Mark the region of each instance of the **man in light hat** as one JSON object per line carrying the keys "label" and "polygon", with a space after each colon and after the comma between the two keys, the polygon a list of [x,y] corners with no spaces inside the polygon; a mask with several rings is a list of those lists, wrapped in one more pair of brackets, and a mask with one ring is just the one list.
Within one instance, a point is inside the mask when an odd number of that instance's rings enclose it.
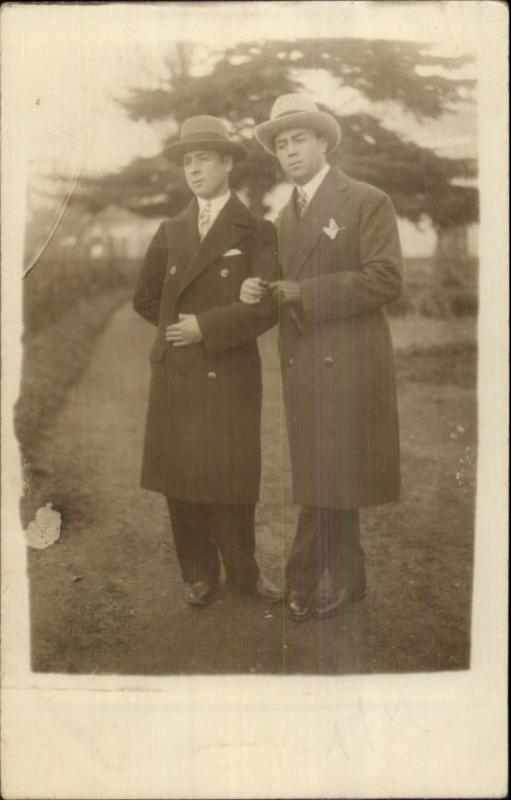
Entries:
{"label": "man in light hat", "polygon": [[246,156],[244,146],[229,139],[225,123],[212,116],[197,116],[184,121],[179,141],[164,151],[169,160],[184,167],[186,182],[195,196],[186,210],[161,224],[148,249],[134,295],[134,307],[141,316],[159,328],[150,355],[152,371],[141,483],[143,488],[163,493],[167,498],[176,550],[185,586],[185,601],[194,606],[206,606],[217,589],[222,558],[228,582],[269,602],[277,602],[282,596],[261,577],[255,557],[254,514],[260,484],[260,424],[262,384],[257,336],[277,323],[278,305],[270,296],[256,306],[245,306],[239,299],[241,283],[249,276],[268,281],[279,278],[274,225],[253,216],[229,189],[229,176],[234,162]]}
{"label": "man in light hat", "polygon": [[[294,191],[277,222],[282,279],[272,285],[283,303],[280,352],[292,468],[294,501],[301,506],[296,534],[288,560],[286,572],[288,613],[294,621],[306,620],[312,613],[321,619],[337,615],[349,602],[363,598],[366,591],[364,556],[359,534],[359,509],[397,500],[400,488],[398,418],[392,346],[384,307],[401,293],[401,253],[393,204],[381,190],[352,179],[327,163],[327,156],[338,147],[342,133],[333,115],[320,111],[308,95],[295,93],[279,97],[272,108],[270,121],[256,127],[255,135],[262,146],[278,160],[287,178],[294,184]],[[257,282],[248,280],[242,288],[241,299],[248,303],[261,302],[265,289]],[[317,590],[326,567],[330,576],[330,591],[319,598]]]}

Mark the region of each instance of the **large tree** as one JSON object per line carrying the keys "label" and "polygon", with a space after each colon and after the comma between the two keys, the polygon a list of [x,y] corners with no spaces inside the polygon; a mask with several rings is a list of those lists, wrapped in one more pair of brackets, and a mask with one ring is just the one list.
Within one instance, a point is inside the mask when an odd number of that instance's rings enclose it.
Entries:
{"label": "large tree", "polygon": [[[377,184],[391,195],[399,214],[415,222],[425,213],[439,228],[448,228],[477,219],[477,193],[473,187],[452,182],[475,176],[474,160],[441,157],[432,149],[419,145],[402,134],[387,128],[382,104],[395,103],[419,121],[438,118],[470,99],[474,81],[456,74],[471,57],[435,55],[427,45],[411,42],[351,39],[306,40],[293,41],[269,41],[262,43],[243,43],[219,53],[211,53],[211,70],[194,75],[194,45],[181,44],[167,61],[168,72],[158,89],[134,88],[120,101],[131,118],[152,122],[171,119],[180,124],[186,117],[201,113],[216,114],[230,121],[235,135],[244,140],[250,155],[234,175],[237,186],[250,185],[253,208],[261,211],[261,198],[280,178],[275,162],[253,141],[252,132],[255,124],[267,119],[276,95],[302,89],[303,71],[322,69],[332,76],[338,86],[354,90],[369,100],[368,108],[348,115],[330,107],[342,126],[342,143],[333,160],[353,176]],[[173,195],[177,190],[182,203],[182,176],[161,158],[137,160],[121,171],[84,184],[95,203],[116,201],[142,214],[156,216],[168,213],[168,202],[175,206]],[[163,144],[167,144],[177,138],[175,132]]]}
{"label": "large tree", "polygon": [[[282,179],[275,161],[253,139],[253,126],[268,118],[271,106],[277,95],[302,89],[306,78],[320,69],[333,87],[364,100],[351,114],[349,103],[342,108],[342,95],[335,99],[335,107],[324,107],[338,118],[342,129],[342,143],[332,160],[354,177],[375,184],[390,194],[399,215],[415,223],[428,216],[438,234],[443,266],[446,262],[445,233],[478,219],[478,195],[472,181],[476,173],[475,159],[442,157],[431,147],[421,146],[400,130],[386,125],[387,110],[398,108],[419,122],[438,119],[472,100],[474,80],[463,75],[463,69],[471,59],[469,55],[449,56],[435,53],[433,46],[418,42],[334,38],[242,43],[219,52],[209,52],[198,65],[196,46],[184,42],[174,47],[166,61],[166,72],[158,88],[135,87],[120,101],[131,119],[151,122],[174,121],[174,131],[161,145],[166,145],[176,139],[178,125],[187,117],[204,112],[220,116],[231,122],[233,134],[245,142],[250,155],[233,173],[234,188],[248,187],[252,209],[260,214],[264,209],[263,196]],[[119,172],[83,181],[79,198],[95,210],[113,201],[145,216],[162,217],[176,212],[189,198],[180,172],[161,157],[136,160]]]}

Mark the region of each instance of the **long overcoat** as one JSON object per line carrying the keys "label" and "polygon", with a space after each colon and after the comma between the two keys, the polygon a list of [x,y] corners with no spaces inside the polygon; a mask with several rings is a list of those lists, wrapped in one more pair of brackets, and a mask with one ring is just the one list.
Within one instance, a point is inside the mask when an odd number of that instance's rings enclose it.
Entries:
{"label": "long overcoat", "polygon": [[333,508],[356,508],[386,503],[397,499],[400,488],[398,413],[392,347],[385,306],[401,294],[401,254],[395,214],[389,198],[375,187],[353,180],[337,169],[331,167],[300,221],[297,215],[294,193],[277,221],[279,252],[283,277],[300,282],[303,308],[285,313],[281,327],[280,350],[288,434],[291,455],[294,499],[297,504]]}
{"label": "long overcoat", "polygon": [[[247,277],[258,276],[271,281],[278,276],[275,227],[267,221],[255,218],[233,194],[201,243],[197,231],[198,204],[195,198],[184,213],[162,223],[149,247],[134,294],[134,308],[141,316],[159,328],[150,354],[151,378],[144,447],[141,484],[143,488],[164,493],[172,498],[203,503],[254,503],[258,500],[260,481],[260,425],[262,390],[261,366],[256,337],[278,322],[278,309],[271,297],[259,304],[245,305],[239,301],[241,284]],[[177,321],[180,313],[196,315],[204,339],[198,344],[176,348],[165,340],[165,327]]]}

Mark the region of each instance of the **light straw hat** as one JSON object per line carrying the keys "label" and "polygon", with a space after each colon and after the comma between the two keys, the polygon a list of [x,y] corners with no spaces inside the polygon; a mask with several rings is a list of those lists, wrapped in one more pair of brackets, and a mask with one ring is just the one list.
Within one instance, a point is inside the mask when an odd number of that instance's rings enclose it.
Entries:
{"label": "light straw hat", "polygon": [[309,95],[302,93],[294,93],[279,96],[272,107],[269,121],[261,124],[255,128],[255,136],[259,143],[271,154],[275,155],[275,136],[285,130],[296,127],[311,128],[326,138],[328,145],[328,153],[334,151],[339,144],[341,137],[340,126],[332,115],[319,110],[316,104]]}

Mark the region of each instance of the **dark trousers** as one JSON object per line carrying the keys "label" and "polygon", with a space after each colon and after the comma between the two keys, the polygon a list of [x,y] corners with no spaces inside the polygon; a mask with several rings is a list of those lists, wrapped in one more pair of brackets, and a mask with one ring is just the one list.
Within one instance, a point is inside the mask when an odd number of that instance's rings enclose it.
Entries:
{"label": "dark trousers", "polygon": [[344,588],[358,592],[366,587],[365,564],[365,556],[360,542],[359,515],[358,509],[331,509],[305,506],[301,508],[295,538],[291,548],[286,569],[286,582],[289,589],[311,594],[317,587],[325,570],[329,570],[332,583],[337,588]]}
{"label": "dark trousers", "polygon": [[252,591],[260,574],[255,557],[255,505],[202,504],[167,498],[174,541],[183,579],[187,583],[205,580],[213,584],[218,581],[222,558],[228,582],[243,590]]}

